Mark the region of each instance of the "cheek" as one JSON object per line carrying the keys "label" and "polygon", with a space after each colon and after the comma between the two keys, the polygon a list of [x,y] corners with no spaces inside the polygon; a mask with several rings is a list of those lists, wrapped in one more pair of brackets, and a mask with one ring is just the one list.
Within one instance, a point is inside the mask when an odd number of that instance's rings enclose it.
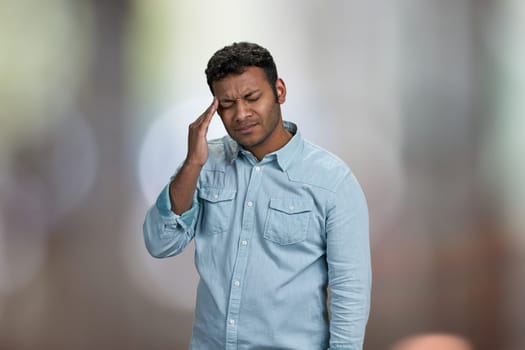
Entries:
{"label": "cheek", "polygon": [[260,105],[257,109],[259,113],[265,115],[265,116],[269,116],[273,114],[275,111],[278,104],[274,103],[274,101],[272,100],[270,101],[266,101],[266,103]]}
{"label": "cheek", "polygon": [[217,113],[221,120],[224,122],[226,118],[227,113],[225,113],[225,111],[219,108],[217,111]]}

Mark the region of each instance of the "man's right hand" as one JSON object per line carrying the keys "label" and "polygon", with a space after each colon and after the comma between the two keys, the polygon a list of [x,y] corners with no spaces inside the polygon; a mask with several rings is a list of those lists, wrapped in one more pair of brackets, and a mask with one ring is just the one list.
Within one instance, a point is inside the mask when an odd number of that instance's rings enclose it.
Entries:
{"label": "man's right hand", "polygon": [[189,125],[188,144],[188,150],[185,165],[194,165],[202,167],[206,163],[208,156],[208,151],[207,136],[208,128],[212,118],[217,110],[218,106],[218,99],[214,98],[212,104],[193,122]]}
{"label": "man's right hand", "polygon": [[208,127],[214,114],[217,110],[218,104],[217,98],[214,99],[212,103],[201,116],[200,116],[189,126],[188,147],[187,157],[183,165],[173,180],[170,185],[170,194],[171,210],[175,213],[179,215],[190,209],[192,205],[192,201],[199,175],[201,170],[208,158],[208,150],[207,135]]}

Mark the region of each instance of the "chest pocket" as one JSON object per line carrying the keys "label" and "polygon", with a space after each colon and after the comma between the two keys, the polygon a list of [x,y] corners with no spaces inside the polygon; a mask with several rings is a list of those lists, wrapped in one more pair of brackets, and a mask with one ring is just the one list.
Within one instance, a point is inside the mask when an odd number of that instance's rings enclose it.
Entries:
{"label": "chest pocket", "polygon": [[307,235],[309,221],[311,216],[312,206],[312,202],[307,200],[295,199],[270,199],[269,208],[265,224],[264,233],[264,238],[270,241],[283,245],[298,243],[305,240]]}
{"label": "chest pocket", "polygon": [[236,194],[236,191],[230,191],[222,189],[212,188],[202,188],[198,194],[201,203],[202,231],[206,234],[217,234],[222,233],[228,230],[232,215],[233,215],[233,200]]}

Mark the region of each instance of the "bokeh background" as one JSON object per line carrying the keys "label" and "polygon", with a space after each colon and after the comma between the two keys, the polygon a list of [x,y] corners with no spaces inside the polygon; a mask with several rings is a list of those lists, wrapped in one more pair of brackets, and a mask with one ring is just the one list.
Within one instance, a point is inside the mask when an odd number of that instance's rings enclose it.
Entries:
{"label": "bokeh background", "polygon": [[[289,90],[283,116],[298,123],[303,136],[336,153],[349,164],[361,182],[369,200],[374,278],[372,305],[365,350],[386,350],[403,338],[422,333],[451,333],[468,339],[478,350],[525,350],[525,156],[525,2],[518,0],[435,0],[245,1],[101,0],[0,0],[0,350],[60,349],[186,349],[190,338],[196,282],[192,247],[176,258],[157,260],[149,257],[142,243],[142,222],[146,211],[185,155],[187,125],[212,102],[203,71],[209,57],[218,49],[235,41],[246,40],[260,43],[271,51]],[[225,133],[217,117],[212,123],[210,138]]]}

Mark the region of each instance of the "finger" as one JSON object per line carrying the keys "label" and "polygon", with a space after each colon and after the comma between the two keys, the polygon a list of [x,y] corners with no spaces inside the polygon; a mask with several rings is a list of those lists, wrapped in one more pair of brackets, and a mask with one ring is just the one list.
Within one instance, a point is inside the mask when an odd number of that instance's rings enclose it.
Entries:
{"label": "finger", "polygon": [[214,99],[210,105],[194,122],[194,124],[199,125],[204,121],[211,118],[217,109],[218,105],[217,99],[215,97]]}
{"label": "finger", "polygon": [[211,119],[217,110],[218,106],[218,100],[215,96],[211,104],[206,111],[206,119]]}
{"label": "finger", "polygon": [[218,106],[218,99],[216,98],[215,97],[212,103],[207,109],[203,115],[204,117],[202,121],[206,126],[210,123],[217,110]]}

